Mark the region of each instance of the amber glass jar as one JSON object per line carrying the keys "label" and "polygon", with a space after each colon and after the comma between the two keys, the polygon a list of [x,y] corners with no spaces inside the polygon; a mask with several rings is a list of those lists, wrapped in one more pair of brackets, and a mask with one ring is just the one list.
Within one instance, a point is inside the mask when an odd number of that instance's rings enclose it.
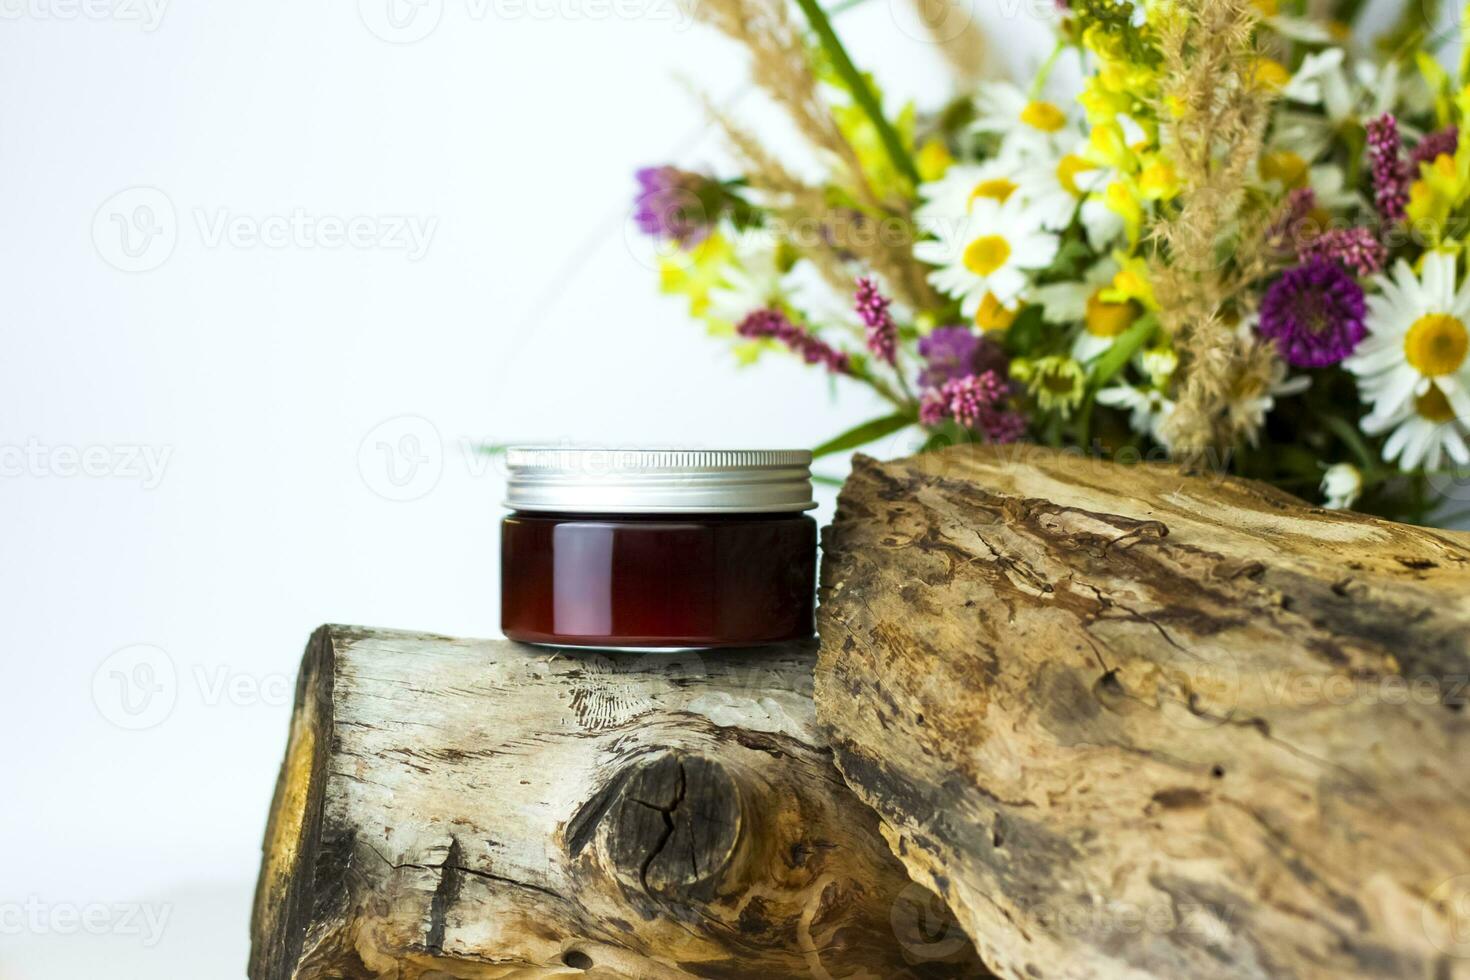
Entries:
{"label": "amber glass jar", "polygon": [[812,507],[808,453],[792,451],[669,451],[513,450],[509,455],[509,514],[502,526],[502,630],[511,639],[542,644],[637,649],[749,646],[807,638],[813,635],[817,524],[803,512]]}

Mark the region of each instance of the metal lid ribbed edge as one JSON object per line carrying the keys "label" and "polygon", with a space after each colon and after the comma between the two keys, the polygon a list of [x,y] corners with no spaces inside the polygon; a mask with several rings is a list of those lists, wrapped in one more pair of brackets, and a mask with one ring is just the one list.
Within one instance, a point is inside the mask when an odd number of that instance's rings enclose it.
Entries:
{"label": "metal lid ribbed edge", "polygon": [[754,513],[799,512],[813,507],[810,477],[811,452],[803,450],[726,450],[604,449],[520,447],[507,450],[509,481],[505,505],[513,510],[603,513]]}

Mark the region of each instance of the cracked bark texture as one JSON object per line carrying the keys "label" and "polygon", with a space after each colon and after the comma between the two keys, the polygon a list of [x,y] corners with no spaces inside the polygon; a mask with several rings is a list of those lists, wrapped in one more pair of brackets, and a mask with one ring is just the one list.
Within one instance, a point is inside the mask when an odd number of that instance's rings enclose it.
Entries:
{"label": "cracked bark texture", "polygon": [[814,647],[676,655],[575,655],[508,643],[324,626],[310,640],[299,680],[289,745],[273,802],[256,899],[249,975],[255,980],[298,978],[679,978],[697,977],[910,978],[973,976],[980,972],[973,948],[934,894],[910,882],[879,833],[876,816],[845,787],[816,728],[811,697]]}
{"label": "cracked bark texture", "polygon": [[1470,675],[1470,548],[1465,537],[1310,507],[1268,487],[1231,479],[1187,476],[1171,465],[1123,467],[1030,447],[961,448],[885,464],[859,457],[825,538],[816,702],[838,765],[859,796],[881,814],[885,834],[913,877],[943,895],[993,971],[1010,978],[1470,977]]}

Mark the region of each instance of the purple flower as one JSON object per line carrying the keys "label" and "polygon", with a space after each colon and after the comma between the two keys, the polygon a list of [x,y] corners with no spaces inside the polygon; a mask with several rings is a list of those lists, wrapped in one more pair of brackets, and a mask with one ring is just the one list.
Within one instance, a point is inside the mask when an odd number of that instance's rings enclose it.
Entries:
{"label": "purple flower", "polygon": [[918,379],[920,387],[937,388],[950,380],[991,370],[1002,378],[1008,377],[1008,359],[999,345],[989,339],[977,335],[966,326],[949,326],[937,328],[918,340],[918,352],[925,362],[925,367]]}
{"label": "purple flower", "polygon": [[718,218],[723,206],[719,185],[710,178],[671,166],[643,167],[636,172],[639,189],[635,202],[635,221],[642,232],[652,237],[669,239],[686,246],[698,243],[707,235]]}
{"label": "purple flower", "polygon": [[1387,257],[1386,248],[1368,228],[1355,227],[1342,229],[1331,229],[1301,244],[1298,251],[1298,259],[1304,262],[1314,258],[1330,259],[1355,272],[1359,276],[1369,276],[1382,270]]}
{"label": "purple flower", "polygon": [[1458,127],[1451,125],[1427,135],[1417,144],[1411,154],[1409,164],[1409,176],[1415,178],[1419,173],[1419,166],[1424,163],[1431,163],[1440,155],[1454,156],[1458,147]]}
{"label": "purple flower", "polygon": [[927,426],[935,426],[951,418],[966,428],[979,432],[989,442],[1006,443],[1016,441],[1025,433],[1026,425],[1024,417],[1004,406],[1009,393],[1008,384],[995,372],[988,370],[980,374],[951,379],[939,387],[926,390],[920,400],[920,422]]}
{"label": "purple flower", "polygon": [[857,280],[855,308],[867,328],[866,341],[869,350],[890,365],[896,363],[897,331],[892,317],[888,310],[892,300],[883,296],[871,278],[862,277]]}
{"label": "purple flower", "polygon": [[836,350],[794,323],[782,312],[772,307],[755,311],[746,316],[736,328],[739,335],[751,339],[774,339],[784,344],[809,364],[823,364],[833,373],[846,374],[850,372],[850,360],[847,354]]}
{"label": "purple flower", "polygon": [[1402,220],[1409,197],[1408,188],[1410,175],[1403,159],[1397,120],[1390,112],[1384,114],[1366,123],[1367,149],[1371,162],[1375,205],[1380,215],[1389,222]]}
{"label": "purple flower", "polygon": [[1364,292],[1354,278],[1337,263],[1325,258],[1315,257],[1303,264],[1288,270],[1267,289],[1261,304],[1259,329],[1262,335],[1274,339],[1282,357],[1292,366],[1314,368],[1337,364],[1353,352],[1366,334]]}

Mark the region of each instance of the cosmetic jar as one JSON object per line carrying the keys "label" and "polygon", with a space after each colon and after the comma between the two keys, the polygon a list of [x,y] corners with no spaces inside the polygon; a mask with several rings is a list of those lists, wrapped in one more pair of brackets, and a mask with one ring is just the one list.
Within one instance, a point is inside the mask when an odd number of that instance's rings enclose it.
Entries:
{"label": "cosmetic jar", "polygon": [[512,512],[502,523],[502,630],[509,639],[540,644],[638,650],[750,646],[809,638],[814,632],[817,526],[805,512],[813,507],[809,451],[600,450],[527,448],[509,450],[507,506]]}

